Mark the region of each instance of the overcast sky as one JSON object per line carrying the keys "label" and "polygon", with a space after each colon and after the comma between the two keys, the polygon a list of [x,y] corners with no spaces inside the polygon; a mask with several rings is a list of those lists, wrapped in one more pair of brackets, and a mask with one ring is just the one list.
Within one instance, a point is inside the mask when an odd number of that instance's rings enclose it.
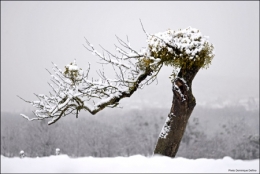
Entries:
{"label": "overcast sky", "polygon": [[[193,82],[193,91],[198,103],[213,100],[217,98],[232,100],[251,97],[259,98],[259,2],[236,1],[230,2],[173,2],[168,1],[162,2],[116,2],[106,1],[95,2],[49,1],[43,2],[39,1],[33,2],[6,2],[1,1],[1,111],[18,112],[31,107],[15,96],[19,95],[28,100],[36,100],[34,93],[47,93],[51,90],[48,85],[50,77],[45,68],[52,70],[51,61],[55,62],[61,69],[76,58],[80,67],[87,68],[87,61],[92,63],[93,76],[100,66],[94,63],[99,60],[90,53],[81,45],[85,43],[84,36],[95,46],[99,44],[113,52],[116,41],[115,34],[124,39],[128,36],[133,47],[139,49],[146,46],[146,37],[142,30],[139,19],[141,19],[147,32],[152,33],[162,32],[168,29],[178,30],[190,26],[198,29],[205,35],[210,37],[209,41],[215,45],[215,56],[208,70],[200,70]],[[168,78],[171,72],[171,67],[164,67],[158,76],[159,84],[154,84],[136,92],[130,99],[122,99],[123,108],[129,104],[139,106],[143,103],[148,103],[152,106],[161,104],[170,109],[172,97],[171,84]]]}

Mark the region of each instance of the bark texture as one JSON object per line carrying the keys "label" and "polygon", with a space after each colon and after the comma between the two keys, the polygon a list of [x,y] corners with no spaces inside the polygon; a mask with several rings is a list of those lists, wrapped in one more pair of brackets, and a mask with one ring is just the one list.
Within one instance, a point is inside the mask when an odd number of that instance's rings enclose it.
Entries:
{"label": "bark texture", "polygon": [[182,68],[173,82],[173,88],[172,86],[173,96],[172,107],[160,134],[153,154],[160,154],[165,156],[174,157],[176,156],[177,152],[187,124],[189,118],[196,104],[196,101],[192,93],[192,82],[195,76],[200,68],[198,67],[193,67],[189,70]]}

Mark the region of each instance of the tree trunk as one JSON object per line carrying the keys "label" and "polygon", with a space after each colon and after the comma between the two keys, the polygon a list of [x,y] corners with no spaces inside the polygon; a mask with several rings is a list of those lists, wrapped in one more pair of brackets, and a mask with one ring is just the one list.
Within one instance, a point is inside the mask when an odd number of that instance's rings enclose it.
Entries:
{"label": "tree trunk", "polygon": [[200,68],[198,67],[192,67],[191,69],[181,68],[177,76],[174,80],[172,84],[173,97],[172,106],[165,123],[159,136],[154,153],[155,154],[159,154],[171,157],[175,157],[179,147],[182,138],[189,118],[196,104],[196,101],[192,93],[192,81]]}

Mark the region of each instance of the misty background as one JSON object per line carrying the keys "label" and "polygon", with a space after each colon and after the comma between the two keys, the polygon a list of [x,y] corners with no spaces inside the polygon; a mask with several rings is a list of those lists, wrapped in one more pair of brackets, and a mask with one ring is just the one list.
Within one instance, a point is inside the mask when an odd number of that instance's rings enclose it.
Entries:
{"label": "misty background", "polygon": [[[80,68],[87,69],[87,62],[91,63],[90,77],[97,77],[96,72],[101,67],[98,63],[98,58],[94,56],[83,47],[86,37],[97,49],[99,44],[113,53],[117,43],[115,35],[125,40],[127,35],[132,46],[138,50],[146,46],[146,36],[142,30],[139,19],[141,19],[145,29],[149,33],[163,32],[168,29],[178,30],[189,26],[199,29],[203,34],[209,36],[209,41],[215,45],[215,57],[207,70],[200,70],[193,82],[193,93],[196,98],[197,104],[185,133],[178,155],[191,158],[204,157],[218,158],[226,154],[235,158],[259,158],[259,104],[259,2],[171,2],[167,1],[161,2],[78,2],[1,2],[1,154],[8,156],[17,156],[20,150],[24,149],[28,156],[37,156],[53,154],[56,147],[73,156],[91,155],[96,156],[111,156],[140,154],[151,155],[160,131],[171,106],[172,94],[169,77],[172,67],[163,67],[158,76],[158,82],[139,90],[129,98],[123,99],[119,105],[124,109],[106,109],[93,116],[86,112],[81,112],[78,119],[73,116],[68,116],[52,126],[47,126],[47,122],[29,122],[20,117],[20,113],[30,114],[33,107],[19,99],[16,94],[28,100],[37,100],[33,93],[42,93],[47,94],[50,89],[47,83],[50,77],[45,68],[51,70],[53,61],[61,69],[66,65],[76,59]],[[105,71],[108,76],[114,77],[114,73],[105,67]]]}

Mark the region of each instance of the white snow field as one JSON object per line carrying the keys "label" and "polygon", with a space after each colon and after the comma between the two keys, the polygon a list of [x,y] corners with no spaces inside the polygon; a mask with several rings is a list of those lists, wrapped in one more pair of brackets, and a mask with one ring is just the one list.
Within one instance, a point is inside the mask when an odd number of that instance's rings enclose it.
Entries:
{"label": "white snow field", "polygon": [[1,173],[71,173],[116,173],[120,172],[125,173],[147,173],[145,172],[154,173],[259,173],[259,159],[251,160],[235,160],[229,157],[225,157],[222,159],[207,159],[203,158],[194,160],[179,157],[171,159],[172,158],[160,156],[146,157],[139,155],[128,157],[100,158],[91,157],[71,158],[66,155],[55,156],[36,158],[18,158],[20,157],[11,158],[5,157],[1,155]]}

